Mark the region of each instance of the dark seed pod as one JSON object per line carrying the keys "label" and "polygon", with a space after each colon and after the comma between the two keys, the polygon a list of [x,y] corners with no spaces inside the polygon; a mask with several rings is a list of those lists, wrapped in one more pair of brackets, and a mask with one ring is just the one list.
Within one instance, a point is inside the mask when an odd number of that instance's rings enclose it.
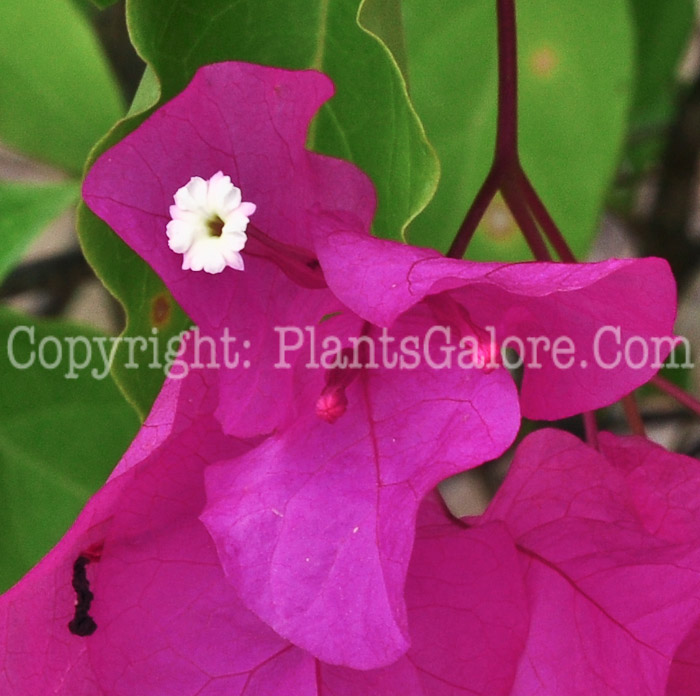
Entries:
{"label": "dark seed pod", "polygon": [[84,555],[80,555],[75,561],[73,565],[72,586],[76,593],[75,608],[75,613],[74,617],[68,624],[68,629],[72,634],[83,637],[92,635],[97,628],[97,624],[89,614],[91,603],[94,598],[93,594],[90,590],[89,582],[87,578],[86,567],[90,562],[90,558]]}

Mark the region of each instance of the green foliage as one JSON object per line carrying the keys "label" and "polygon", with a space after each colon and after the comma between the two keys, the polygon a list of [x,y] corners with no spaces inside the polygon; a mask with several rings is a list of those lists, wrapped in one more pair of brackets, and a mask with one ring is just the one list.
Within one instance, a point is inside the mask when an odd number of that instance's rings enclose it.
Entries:
{"label": "green foliage", "polygon": [[634,20],[637,58],[637,78],[635,84],[632,118],[633,127],[653,127],[666,122],[672,113],[676,92],[677,82],[676,77],[680,62],[687,48],[694,25],[695,11],[693,0],[677,0],[661,3],[654,0],[631,0],[630,4]]}
{"label": "green foliage", "polygon": [[[520,140],[523,164],[575,254],[584,255],[593,237],[604,197],[618,161],[631,94],[633,67],[633,34],[625,0],[591,0],[587,2],[534,0],[518,3]],[[447,249],[490,167],[495,136],[497,89],[497,40],[495,4],[492,0],[445,0],[437,6],[426,0],[405,0],[403,5],[408,48],[411,95],[440,159],[442,174],[438,192],[429,206],[409,229],[410,242]],[[501,234],[495,222],[482,224],[467,253],[470,258],[512,260],[530,258],[528,249],[515,228],[505,225]]]}
{"label": "green foliage", "polygon": [[654,0],[630,0],[636,33],[637,70],[630,122],[630,132],[623,165],[625,174],[636,177],[643,174],[660,156],[665,134],[676,104],[678,89],[677,72],[684,53],[687,49],[694,25],[695,13],[693,0],[676,0],[672,2],[659,3]]}
{"label": "green foliage", "polygon": [[[238,60],[293,69],[315,68],[331,75],[337,93],[312,125],[308,144],[312,149],[351,160],[372,176],[380,200],[373,231],[382,236],[398,239],[409,221],[424,207],[433,192],[437,177],[437,162],[408,99],[401,72],[386,44],[372,32],[386,35],[391,46],[400,46],[399,35],[391,31],[392,15],[400,27],[399,6],[395,1],[379,9],[370,5],[368,10],[372,31],[365,30],[357,18],[364,4],[355,0],[308,0],[260,0],[241,2],[214,0],[196,5],[172,0],[139,0],[128,3],[127,12],[134,45],[149,65],[129,117],[98,145],[101,153],[138,125],[158,97],[161,104],[183,90],[199,66],[219,61]],[[164,291],[160,282],[106,227],[84,209],[79,216],[80,237],[85,253],[104,283],[124,305],[128,316],[127,335],[148,329],[152,300]],[[118,354],[114,376],[142,415],[149,409],[163,378],[151,373],[148,383],[134,384],[135,374],[122,368],[124,355]],[[173,319],[161,332],[162,339],[180,332],[188,323],[178,308],[173,309]]]}
{"label": "green foliage", "polygon": [[78,186],[75,182],[47,185],[33,185],[29,184],[0,182],[0,283],[18,260],[27,247],[46,225],[74,203],[78,196]]}
{"label": "green foliage", "polygon": [[[154,328],[158,333],[158,361],[163,364],[169,341],[193,324],[179,307],[156,274],[128,247],[117,238],[113,231],[82,204],[78,212],[78,225],[84,250],[89,261],[98,272],[107,289],[121,302],[125,309],[127,320],[122,337],[150,337]],[[151,349],[140,350],[138,344],[132,354],[127,342],[119,344],[115,355],[112,369],[113,377],[141,418],[145,419],[163,383],[164,371],[157,369],[150,369],[146,367],[151,360]],[[133,360],[141,366],[136,370],[127,367]]]}
{"label": "green foliage", "polygon": [[99,47],[82,13],[68,0],[52,0],[48,2],[27,2],[23,0],[3,0],[0,6],[0,138],[9,145],[33,157],[60,167],[73,174],[80,174],[89,150],[124,112],[118,89]]}
{"label": "green foliage", "polygon": [[407,74],[407,61],[403,23],[400,0],[363,0],[359,15],[359,22],[364,29],[380,39],[387,47],[406,80]]}
{"label": "green foliage", "polygon": [[692,348],[681,345],[673,350],[665,362],[663,367],[659,374],[688,392],[692,392],[693,388],[693,378],[695,366],[697,361],[693,353]]}
{"label": "green foliage", "polygon": [[[108,375],[104,380],[95,379],[87,373],[93,368],[99,374],[104,372],[104,365],[93,344],[93,359],[85,370],[79,371],[77,379],[66,379],[65,375],[70,372],[65,337],[85,336],[91,339],[101,335],[96,331],[61,322],[42,322],[0,309],[0,344],[5,348],[0,355],[4,397],[0,401],[0,470],[2,477],[0,512],[0,552],[4,561],[0,565],[0,584],[3,590],[16,580],[47,552],[69,526],[87,499],[104,481],[136,432],[139,421]],[[53,335],[61,342],[64,359],[54,370],[43,369],[37,363],[30,369],[17,369],[10,361],[11,356],[19,365],[28,362],[44,338]],[[25,330],[17,332],[9,345],[12,332],[21,325],[35,330],[33,347]],[[49,363],[57,357],[56,346],[46,343],[44,356]],[[82,361],[85,347],[76,345],[76,356]]]}

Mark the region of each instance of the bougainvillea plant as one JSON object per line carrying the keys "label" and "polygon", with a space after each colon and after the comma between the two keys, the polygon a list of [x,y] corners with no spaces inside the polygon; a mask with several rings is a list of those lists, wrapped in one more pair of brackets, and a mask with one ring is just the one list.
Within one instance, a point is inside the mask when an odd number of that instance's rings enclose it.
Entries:
{"label": "bougainvillea plant", "polygon": [[[579,262],[529,177],[519,149],[515,4],[497,0],[499,98],[493,163],[450,244],[409,245],[405,230],[431,196],[432,151],[406,91],[390,6],[361,2],[353,25],[323,5],[316,53],[306,62],[224,60],[238,56],[196,48],[226,28],[208,20],[180,75],[164,46],[145,42],[146,35],[174,38],[155,1],[129,7],[133,39],[151,61],[130,111],[90,156],[82,187],[81,239],[89,258],[127,310],[128,362],[117,341],[94,340],[124,393],[143,413],[151,387],[129,375],[135,343],[148,350],[151,371],[165,367],[167,376],[154,405],[124,456],[58,544],[0,599],[0,686],[15,694],[471,694],[685,694],[698,668],[697,627],[700,623],[700,466],[693,458],[668,452],[648,439],[632,392],[651,381],[695,412],[700,406],[690,394],[656,374],[675,346],[676,292],[672,269],[661,257]],[[333,61],[334,42],[324,37],[334,22],[382,49],[367,58],[399,95],[393,104],[376,103],[401,122],[389,133],[354,126],[372,105],[349,98],[351,78]],[[486,508],[469,517],[441,500],[439,482],[497,459],[509,472]],[[468,260],[477,227],[503,201],[535,260]],[[597,411],[621,401],[634,438],[599,432]],[[20,330],[34,343],[31,327],[14,328],[7,350],[17,370],[45,360],[45,348],[22,364],[15,343]],[[583,425],[580,437],[564,430],[572,418]],[[385,157],[386,137],[395,138],[395,150]],[[142,321],[150,321],[150,335],[137,335]],[[538,70],[553,56],[538,54]],[[562,419],[562,429],[538,425]]]}
{"label": "bougainvillea plant", "polygon": [[[590,266],[481,264],[446,259],[436,252],[373,238],[368,230],[373,201],[368,181],[351,166],[304,150],[308,116],[330,85],[323,76],[227,62],[202,68],[186,90],[98,160],[86,178],[83,191],[86,203],[155,268],[175,297],[214,346],[226,328],[231,336],[243,336],[255,326],[250,366],[223,370],[217,417],[226,435],[267,438],[249,453],[207,470],[207,501],[201,517],[217,545],[224,570],[249,607],[283,635],[325,660],[366,668],[383,665],[399,657],[407,648],[406,621],[401,597],[417,508],[423,496],[443,478],[498,456],[512,443],[518,428],[518,401],[509,371],[490,361],[487,325],[495,326],[495,335],[555,337],[561,329],[575,341],[592,346],[595,331],[589,319],[570,322],[569,317],[589,315],[597,327],[625,316],[623,335],[666,336],[672,329],[674,306],[672,278],[659,260],[613,261]],[[602,382],[598,389],[576,390],[582,367],[559,372],[549,358],[539,369],[524,369],[522,409],[551,419],[608,403],[646,379],[650,370],[596,370],[591,354],[585,378]],[[458,339],[472,338],[474,365],[409,364],[407,356],[377,354],[382,328],[399,347],[411,336],[426,337],[435,325],[447,325]],[[318,351],[329,365],[315,370],[308,354],[285,337],[296,326],[324,333]],[[228,230],[243,203],[221,171],[232,172],[243,194],[255,201],[256,211],[245,232]],[[632,282],[643,285],[654,302],[630,307],[619,290]],[[228,236],[241,240],[227,265]],[[231,213],[222,201],[234,194]],[[430,350],[448,350],[436,339]],[[224,223],[221,233],[208,228]]]}

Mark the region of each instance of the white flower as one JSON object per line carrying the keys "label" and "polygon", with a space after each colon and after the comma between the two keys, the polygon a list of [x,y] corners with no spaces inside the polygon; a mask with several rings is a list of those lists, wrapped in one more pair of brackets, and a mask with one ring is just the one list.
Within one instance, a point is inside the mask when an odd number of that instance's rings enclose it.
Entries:
{"label": "white flower", "polygon": [[174,194],[175,205],[170,206],[171,221],[166,226],[170,249],[183,255],[182,269],[186,270],[203,271],[214,274],[222,272],[227,266],[239,270],[244,270],[244,262],[240,253],[247,241],[246,229],[251,215],[255,212],[256,206],[252,203],[242,201],[240,189],[233,185],[230,178],[219,171],[208,180],[195,176]]}

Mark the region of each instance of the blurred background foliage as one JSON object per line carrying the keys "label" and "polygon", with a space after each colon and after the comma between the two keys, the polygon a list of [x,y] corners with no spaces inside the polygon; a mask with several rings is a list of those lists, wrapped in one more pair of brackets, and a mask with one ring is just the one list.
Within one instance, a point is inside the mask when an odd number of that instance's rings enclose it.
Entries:
{"label": "blurred background foliage", "polygon": [[[380,199],[374,234],[446,250],[490,165],[496,124],[496,21],[494,0],[336,0],[236,0],[132,0],[49,0],[43,3],[5,0],[0,5],[0,300],[0,356],[3,382],[0,403],[0,515],[3,525],[0,591],[10,585],[58,540],[92,492],[103,483],[132,438],[161,386],[164,373],[156,370],[125,368],[126,357],[118,351],[112,377],[97,381],[84,373],[77,379],[65,379],[66,367],[15,369],[9,362],[8,338],[17,326],[33,327],[36,343],[43,337],[150,335],[156,302],[168,309],[157,321],[163,342],[190,324],[155,275],[108,228],[77,203],[85,164],[130,132],[159,105],[181,91],[200,65],[221,60],[244,60],[294,69],[313,67],[332,75],[337,96],[322,109],[310,132],[308,147],[354,161],[372,176]],[[530,0],[518,4],[521,150],[525,167],[573,249],[582,258],[653,254],[669,259],[679,282],[682,303],[677,331],[699,346],[700,220],[698,165],[700,154],[700,48],[693,0]],[[478,260],[528,260],[529,254],[502,200],[494,200],[466,256]],[[696,455],[700,452],[700,434],[676,408],[650,392],[641,404],[651,434],[668,446]],[[601,426],[624,431],[622,415],[612,408],[601,415]],[[31,347],[25,333],[15,344],[15,357],[28,360]],[[696,390],[694,372],[674,370],[669,376]],[[576,432],[581,426],[575,419],[565,426]]]}

